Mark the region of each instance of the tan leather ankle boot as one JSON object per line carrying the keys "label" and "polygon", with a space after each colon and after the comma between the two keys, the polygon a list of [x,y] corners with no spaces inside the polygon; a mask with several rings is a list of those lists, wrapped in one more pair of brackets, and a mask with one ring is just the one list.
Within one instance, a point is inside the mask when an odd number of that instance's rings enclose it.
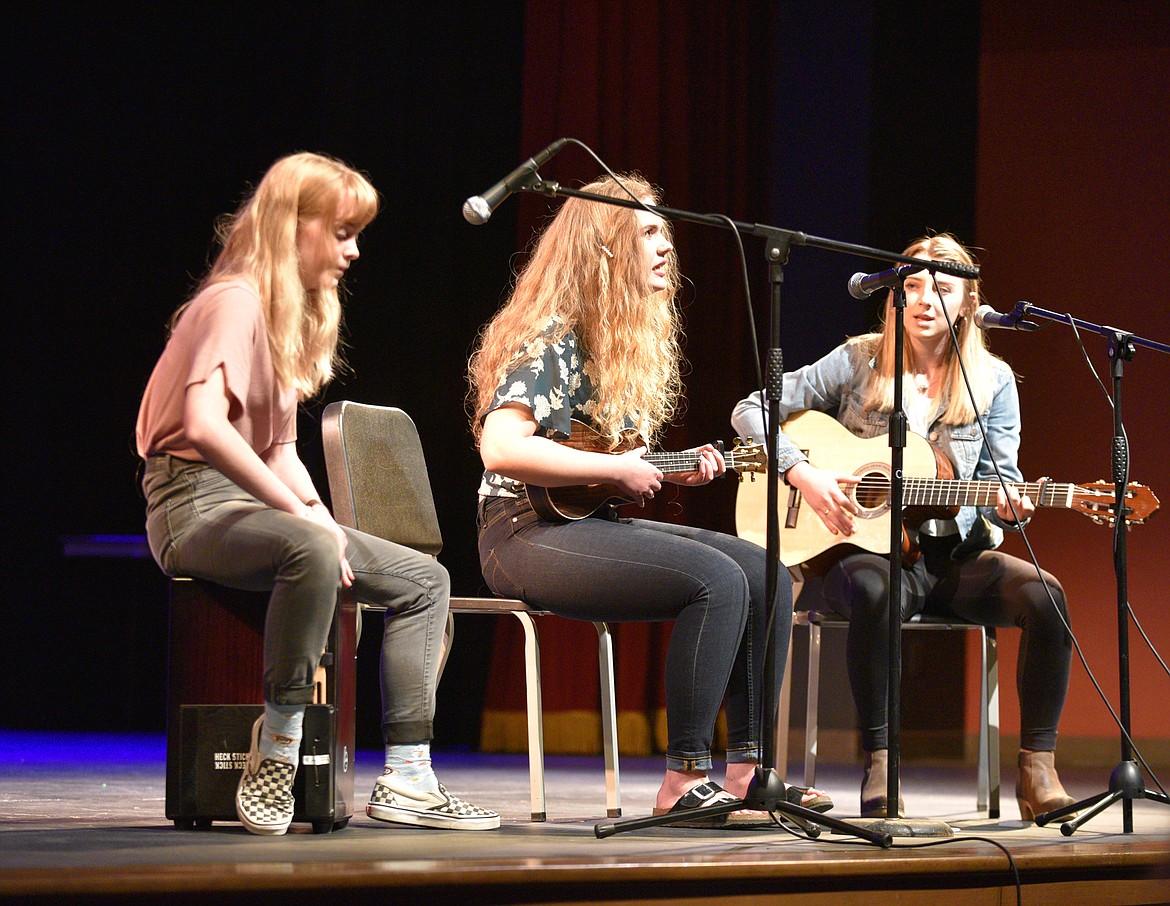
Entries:
{"label": "tan leather ankle boot", "polygon": [[[888,749],[865,752],[865,766],[861,794],[861,817],[888,817],[888,797],[887,793],[888,775]],[[899,795],[897,817],[904,817],[905,810],[903,797]]]}
{"label": "tan leather ankle boot", "polygon": [[[1054,765],[1054,753],[1024,750],[1019,751],[1019,771],[1016,790],[1016,796],[1022,820],[1033,821],[1036,815],[1052,811],[1072,804],[1076,801],[1063,788]],[[1070,814],[1067,819],[1073,818],[1076,814]]]}

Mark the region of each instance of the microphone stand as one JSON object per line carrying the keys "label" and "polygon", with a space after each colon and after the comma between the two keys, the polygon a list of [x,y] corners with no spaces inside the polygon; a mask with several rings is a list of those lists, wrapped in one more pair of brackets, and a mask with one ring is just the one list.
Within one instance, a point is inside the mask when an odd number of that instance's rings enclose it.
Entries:
{"label": "microphone stand", "polygon": [[905,820],[898,812],[900,789],[900,692],[902,656],[901,638],[902,562],[904,483],[903,467],[908,428],[903,396],[905,351],[904,334],[904,316],[906,301],[903,275],[893,287],[894,338],[893,407],[889,425],[889,445],[891,453],[890,490],[890,549],[889,553],[887,665],[887,809],[885,818],[861,819],[865,826],[897,836],[954,836],[947,822],[922,819]]}
{"label": "microphone stand", "polygon": [[[780,570],[778,496],[779,476],[776,455],[779,433],[779,406],[783,369],[779,338],[780,299],[783,270],[791,245],[803,245],[887,261],[909,264],[966,278],[978,277],[978,268],[953,262],[931,261],[760,224],[751,224],[627,199],[608,197],[565,187],[554,181],[542,181],[535,172],[516,190],[533,192],[551,197],[568,196],[611,205],[655,212],[665,218],[728,229],[765,238],[771,290],[771,303],[767,385],[769,402],[766,576],[767,622],[772,633],[777,631],[772,611]],[[870,829],[789,803],[785,797],[785,784],[772,764],[775,759],[774,727],[776,704],[771,682],[765,681],[765,699],[761,725],[763,755],[745,799],[689,810],[679,813],[595,824],[595,837],[603,838],[624,832],[726,814],[745,808],[787,815],[816,837],[819,825],[841,833],[853,835],[885,848],[892,845],[892,832],[886,827]],[[775,669],[771,637],[767,641],[763,676],[770,677]],[[895,755],[891,768],[894,810],[897,802],[897,760]],[[900,549],[901,520],[896,523],[899,541],[892,549],[892,558]],[[924,835],[920,827],[902,831],[902,835]],[[892,727],[897,717],[896,704],[889,715]],[[897,696],[897,685],[891,682],[889,694]],[[901,620],[893,624],[900,634]],[[897,473],[899,493],[901,475]]]}
{"label": "microphone stand", "polygon": [[1114,420],[1111,456],[1115,489],[1114,515],[1115,525],[1114,561],[1117,591],[1121,760],[1111,773],[1108,790],[1062,808],[1035,816],[1035,824],[1043,826],[1077,812],[1081,814],[1061,824],[1061,834],[1069,837],[1082,825],[1118,801],[1122,801],[1124,834],[1133,833],[1133,801],[1144,798],[1170,805],[1170,799],[1165,794],[1145,788],[1142,773],[1133,756],[1130,717],[1129,631],[1126,496],[1129,469],[1127,440],[1124,431],[1122,415],[1122,380],[1125,362],[1131,361],[1138,345],[1170,355],[1170,346],[1141,338],[1116,328],[1099,325],[1036,307],[1026,302],[1019,302],[1011,314],[1013,318],[1035,315],[1097,333],[1106,338],[1109,344],[1108,354],[1111,362]]}

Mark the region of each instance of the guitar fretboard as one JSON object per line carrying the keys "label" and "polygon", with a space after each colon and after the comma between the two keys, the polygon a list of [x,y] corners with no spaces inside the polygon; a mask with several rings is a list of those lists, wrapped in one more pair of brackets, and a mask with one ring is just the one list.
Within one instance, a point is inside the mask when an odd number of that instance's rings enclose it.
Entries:
{"label": "guitar fretboard", "polygon": [[[680,451],[676,452],[648,453],[643,458],[667,474],[675,474],[698,471],[699,454],[693,451]],[[745,461],[742,457],[737,460],[735,451],[722,453],[727,469],[736,469],[745,465]]]}
{"label": "guitar fretboard", "polygon": [[[993,480],[959,480],[907,477],[904,481],[904,506],[995,506],[1000,482]],[[1022,496],[1027,496],[1039,507],[1071,508],[1075,497],[1099,497],[1107,503],[1111,496],[1072,484],[1046,481],[1031,482],[1009,483]],[[858,485],[858,497],[865,500],[889,495],[890,480],[884,476],[866,475]]]}

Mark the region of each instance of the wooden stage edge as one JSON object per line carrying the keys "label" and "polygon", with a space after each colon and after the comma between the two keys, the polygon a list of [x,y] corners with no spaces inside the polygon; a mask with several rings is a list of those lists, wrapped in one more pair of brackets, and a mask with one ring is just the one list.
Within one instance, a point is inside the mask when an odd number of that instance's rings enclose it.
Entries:
{"label": "wooden stage edge", "polygon": [[[877,863],[870,852],[866,858],[771,858],[758,853],[724,853],[701,859],[690,853],[681,859],[632,862],[626,858],[579,860],[536,858],[446,861],[410,864],[331,861],[294,864],[233,864],[91,868],[67,873],[22,871],[0,872],[0,897],[33,901],[108,902],[253,902],[309,903],[340,897],[347,903],[422,902],[559,904],[741,904],[872,904],[877,894],[887,903],[937,906],[941,895],[949,905],[1015,903],[1015,882],[1002,854],[977,856],[966,843],[947,852],[895,849]],[[1136,842],[1075,846],[1076,853],[1014,853],[1025,904],[1162,904],[1170,900],[1170,866],[1165,845]]]}
{"label": "wooden stage edge", "polygon": [[[358,809],[345,828],[321,835],[298,823],[286,837],[252,837],[235,822],[217,822],[204,829],[181,830],[165,818],[165,740],[160,736],[126,738],[0,733],[0,903],[185,904],[192,903],[369,904],[526,904],[556,906],[590,903],[638,906],[748,904],[835,906],[977,906],[1018,902],[1013,864],[1020,879],[1019,902],[1033,906],[1170,904],[1170,808],[1148,800],[1133,803],[1135,833],[1122,833],[1122,807],[1116,804],[1066,838],[1056,826],[1043,828],[1021,821],[1010,793],[1016,777],[1005,769],[1003,815],[994,819],[976,809],[974,767],[903,763],[902,787],[911,816],[941,819],[955,831],[950,838],[899,837],[887,851],[826,830],[815,840],[798,838],[777,827],[707,830],[666,826],[625,831],[599,840],[593,830],[606,809],[601,758],[550,757],[547,762],[548,822],[530,822],[526,757],[436,753],[436,768],[449,790],[502,813],[499,831],[463,832],[406,828],[375,822]],[[649,814],[661,776],[660,759],[621,759],[622,813],[630,818]],[[847,819],[857,807],[858,764],[818,765],[817,783],[836,799],[835,816]],[[355,761],[357,801],[363,803],[381,768],[380,753],[358,752]],[[1100,771],[1061,773],[1074,797],[1100,793]]]}

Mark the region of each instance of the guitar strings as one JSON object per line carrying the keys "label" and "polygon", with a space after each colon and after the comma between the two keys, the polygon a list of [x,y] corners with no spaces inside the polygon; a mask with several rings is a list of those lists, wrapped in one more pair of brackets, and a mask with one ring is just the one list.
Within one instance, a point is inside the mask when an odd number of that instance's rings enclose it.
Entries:
{"label": "guitar strings", "polygon": [[[904,504],[911,506],[986,506],[995,504],[1000,482],[992,480],[963,480],[917,477],[906,477],[904,481]],[[1069,483],[1042,480],[1007,484],[1036,501],[1039,506],[1072,508],[1075,501],[1081,501],[1091,519],[1112,523],[1114,515],[1110,508],[1114,501],[1114,494],[1095,487],[1085,487]],[[888,502],[890,481],[884,474],[868,473],[862,477],[857,486],[859,497],[866,500],[881,500],[883,504]],[[1127,497],[1133,498],[1133,491],[1127,491]]]}
{"label": "guitar strings", "polygon": [[[662,471],[672,473],[697,471],[700,455],[693,451],[678,451],[647,454],[644,458]],[[737,448],[729,452],[720,451],[728,469],[738,470],[747,469],[754,465],[759,469],[763,464],[758,456],[752,454],[752,448]]]}

